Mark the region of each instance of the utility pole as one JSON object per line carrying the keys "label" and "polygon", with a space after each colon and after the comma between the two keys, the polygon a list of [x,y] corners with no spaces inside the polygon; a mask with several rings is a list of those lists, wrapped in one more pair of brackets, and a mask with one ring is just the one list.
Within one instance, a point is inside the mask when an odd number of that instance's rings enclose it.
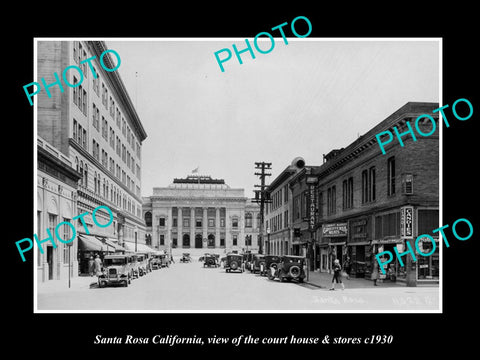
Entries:
{"label": "utility pole", "polygon": [[[255,194],[255,198],[252,199],[252,202],[260,203],[260,236],[259,253],[263,255],[263,246],[264,212],[266,203],[271,203],[270,195],[265,189],[269,186],[265,184],[265,176],[271,176],[271,173],[267,173],[266,170],[271,170],[271,163],[261,162],[255,162],[255,169],[260,170],[260,172],[255,172],[254,174],[260,177],[260,185],[256,184],[255,183],[254,187],[259,187],[261,190],[254,190]],[[268,255],[270,248],[269,244],[266,250]]]}

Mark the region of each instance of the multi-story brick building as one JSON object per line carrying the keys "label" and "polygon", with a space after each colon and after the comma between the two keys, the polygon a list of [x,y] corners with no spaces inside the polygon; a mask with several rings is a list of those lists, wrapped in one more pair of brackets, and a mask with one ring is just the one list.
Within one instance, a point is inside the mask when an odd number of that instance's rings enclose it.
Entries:
{"label": "multi-story brick building", "polygon": [[258,252],[259,216],[259,206],[249,202],[244,195],[244,189],[235,189],[228,186],[223,179],[213,179],[209,176],[192,176],[180,179],[174,179],[173,183],[167,187],[159,187],[153,188],[153,195],[144,198],[143,210],[147,227],[147,235],[150,239],[149,244],[154,248],[165,251],[174,256],[179,256],[183,251],[196,256],[208,252],[224,253],[232,251],[247,251]]}
{"label": "multi-story brick building", "polygon": [[299,243],[292,243],[291,210],[291,190],[289,184],[292,177],[304,168],[305,162],[303,158],[297,157],[269,184],[267,191],[272,203],[267,203],[265,207],[265,227],[267,234],[265,253],[273,255],[287,255],[292,253],[292,246],[294,254],[298,254]]}
{"label": "multi-story brick building", "polygon": [[[325,163],[312,172],[319,178],[318,191],[318,220],[319,228],[317,233],[318,245],[320,249],[320,268],[325,271],[330,269],[333,258],[339,258],[344,265],[347,260],[351,263],[351,276],[369,277],[375,262],[375,254],[388,250],[393,252],[393,247],[397,246],[400,252],[406,249],[405,242],[425,233],[430,234],[432,230],[438,227],[439,217],[439,143],[438,131],[427,137],[417,136],[415,142],[409,134],[402,136],[404,146],[394,141],[386,147],[386,155],[382,154],[375,137],[380,132],[392,129],[396,126],[400,134],[407,130],[406,121],[414,124],[417,117],[424,114],[429,114],[434,117],[438,127],[438,115],[431,112],[438,107],[438,103],[408,103],[344,149],[332,151],[324,157]],[[438,281],[439,271],[439,259],[438,250],[429,257],[416,256],[418,262],[412,262],[409,254],[403,258],[405,265],[401,267],[397,259],[388,265],[391,274],[385,278],[406,281],[408,285],[416,285],[417,281]],[[432,125],[429,120],[424,119],[417,124],[424,134],[429,133]],[[432,243],[420,241],[420,246],[431,247]]]}
{"label": "multi-story brick building", "polygon": [[[104,69],[115,69],[117,65],[108,52],[104,54],[107,48],[103,41],[59,41],[39,40],[37,44],[37,76],[50,85],[48,92],[44,89],[37,95],[38,121],[38,134],[49,143],[70,159],[75,169],[82,175],[78,184],[77,210],[79,214],[86,212],[91,213],[97,206],[106,205],[111,209],[114,215],[113,225],[106,228],[97,228],[90,217],[85,218],[90,235],[87,235],[80,221],[76,224],[82,249],[87,250],[98,241],[107,241],[121,246],[128,242],[145,242],[145,225],[142,217],[141,182],[141,146],[147,135],[118,72]],[[109,215],[102,210],[97,212],[100,222],[108,223]],[[64,74],[66,81],[75,87],[55,83],[55,73],[61,82]],[[81,256],[79,260],[81,271],[85,259]],[[68,66],[77,66],[81,72],[74,68],[64,72]],[[88,63],[83,60],[96,57]]]}

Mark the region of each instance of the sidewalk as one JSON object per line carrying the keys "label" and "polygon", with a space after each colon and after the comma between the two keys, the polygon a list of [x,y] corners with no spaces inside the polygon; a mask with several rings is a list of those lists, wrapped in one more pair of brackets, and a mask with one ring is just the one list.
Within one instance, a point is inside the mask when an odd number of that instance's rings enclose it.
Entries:
{"label": "sidewalk", "polygon": [[[374,282],[372,280],[363,278],[352,278],[348,279],[345,277],[341,277],[346,289],[347,288],[351,289],[356,288],[362,288],[399,287],[405,287],[407,284],[400,282],[393,282],[389,281],[377,280],[377,285],[379,286],[374,286]],[[328,273],[324,273],[316,271],[310,271],[308,282],[305,278],[305,282],[311,285],[327,289],[331,288],[332,277],[333,279],[333,274]],[[335,283],[335,288],[340,290],[340,285]]]}
{"label": "sidewalk", "polygon": [[68,291],[76,291],[80,290],[89,289],[93,284],[97,284],[97,276],[75,276],[70,279],[70,289],[69,287],[68,278],[59,280],[50,280],[43,282],[37,283],[37,291],[39,294],[44,293],[48,293]]}

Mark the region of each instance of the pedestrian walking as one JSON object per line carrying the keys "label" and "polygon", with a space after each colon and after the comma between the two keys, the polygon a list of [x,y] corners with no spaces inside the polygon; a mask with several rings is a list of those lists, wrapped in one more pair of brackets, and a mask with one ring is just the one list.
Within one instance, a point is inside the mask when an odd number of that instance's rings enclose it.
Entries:
{"label": "pedestrian walking", "polygon": [[377,281],[379,277],[378,261],[374,261],[373,266],[372,274],[371,275],[371,279],[373,280],[374,284],[374,286],[378,286]]}
{"label": "pedestrian walking", "polygon": [[95,272],[97,276],[101,275],[102,262],[98,254],[97,254],[94,261],[95,263]]}
{"label": "pedestrian walking", "polygon": [[89,272],[90,276],[92,276],[94,275],[95,265],[94,259],[91,255],[88,261],[88,274]]}
{"label": "pedestrian walking", "polygon": [[332,280],[332,284],[330,290],[335,290],[334,285],[335,281],[341,284],[342,290],[344,290],[344,285],[341,278],[342,275],[341,274],[342,268],[338,259],[336,259],[335,258],[333,267],[334,273]]}

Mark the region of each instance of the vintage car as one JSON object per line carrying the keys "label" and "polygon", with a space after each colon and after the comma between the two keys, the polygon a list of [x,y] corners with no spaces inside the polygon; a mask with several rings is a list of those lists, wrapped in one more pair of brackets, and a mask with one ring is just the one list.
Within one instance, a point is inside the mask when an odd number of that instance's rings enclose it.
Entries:
{"label": "vintage car", "polygon": [[141,276],[146,275],[147,271],[148,261],[146,256],[147,255],[142,253],[138,253],[136,254],[137,260],[137,267],[138,275]]}
{"label": "vintage car", "polygon": [[301,256],[296,256],[290,255],[288,256],[282,256],[281,260],[276,269],[271,267],[267,277],[271,280],[278,278],[281,282],[286,281],[295,280],[299,282],[303,282],[306,275],[304,270],[305,258]]}
{"label": "vintage car", "polygon": [[161,267],[169,267],[169,260],[166,254],[161,254],[160,257],[161,263]]}
{"label": "vintage car", "polygon": [[263,276],[267,276],[270,271],[270,269],[272,266],[275,270],[278,266],[278,264],[281,260],[280,256],[270,255],[265,255],[264,258],[264,264],[263,269],[260,270],[260,275]]}
{"label": "vintage car", "polygon": [[127,255],[105,255],[103,262],[103,269],[102,274],[98,276],[98,283],[99,287],[104,287],[110,284],[121,284],[126,287],[131,283],[132,275],[131,271],[132,263],[132,257]]}
{"label": "vintage car", "polygon": [[261,273],[260,272],[265,268],[265,256],[263,255],[258,254],[254,254],[253,259],[251,263],[251,272],[255,274],[257,272]]}
{"label": "vintage car", "polygon": [[203,266],[206,267],[206,266],[211,267],[216,267],[220,266],[216,256],[214,255],[216,254],[205,254],[203,257],[204,262]]}
{"label": "vintage car", "polygon": [[190,262],[191,262],[191,258],[189,253],[183,253],[181,259],[180,257],[180,262],[185,262],[183,263]]}
{"label": "vintage car", "polygon": [[155,253],[157,254],[152,254],[151,259],[151,265],[152,269],[159,269],[162,267],[162,263],[161,254]]}
{"label": "vintage car", "polygon": [[226,259],[225,266],[226,272],[237,271],[243,272],[242,264],[243,256],[239,254],[229,253],[231,254],[227,254]]}

